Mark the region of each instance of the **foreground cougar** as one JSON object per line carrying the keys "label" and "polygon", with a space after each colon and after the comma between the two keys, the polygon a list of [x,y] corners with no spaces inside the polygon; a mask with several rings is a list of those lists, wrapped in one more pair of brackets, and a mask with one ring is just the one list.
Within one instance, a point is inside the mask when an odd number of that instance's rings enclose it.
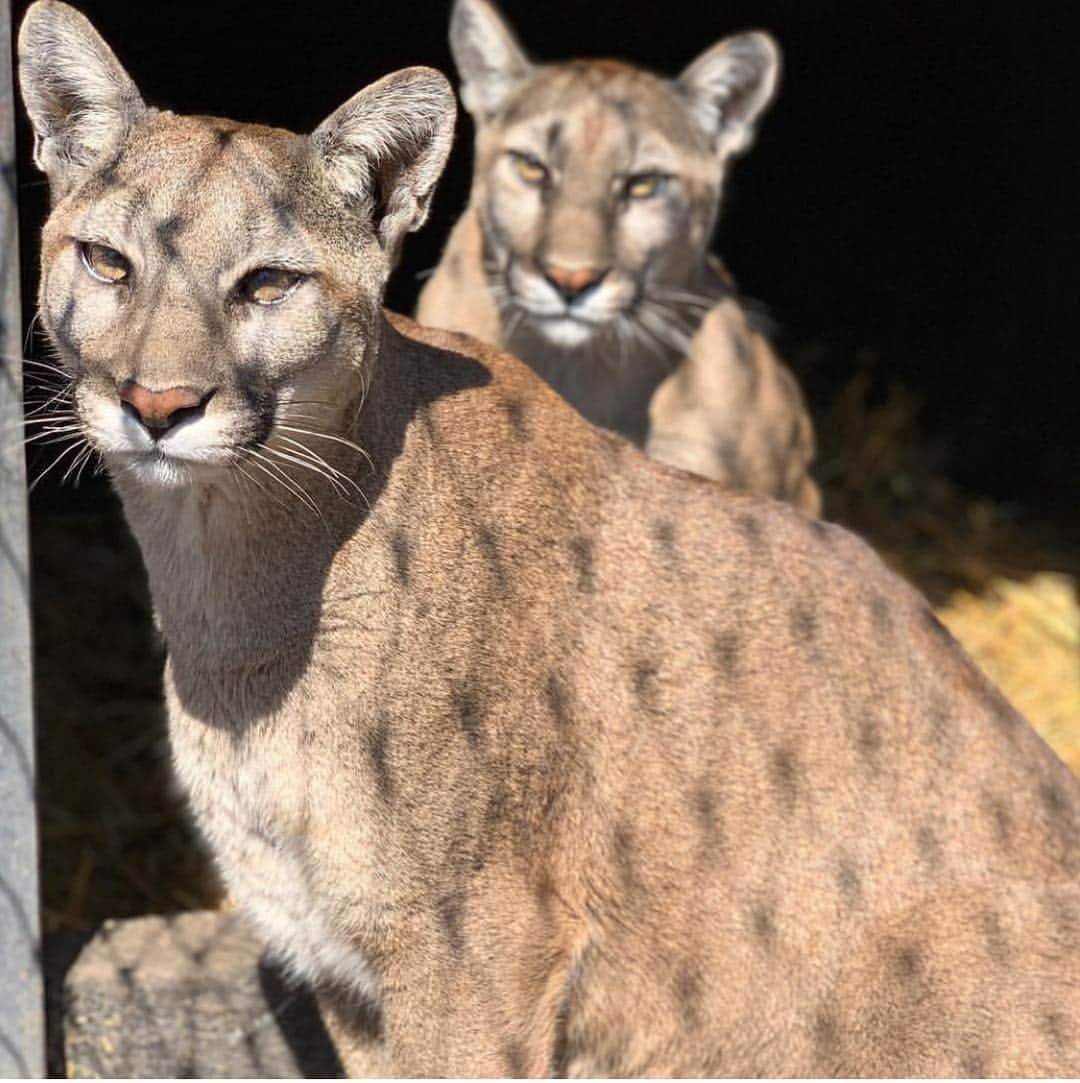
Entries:
{"label": "foreground cougar", "polygon": [[450,44],[463,81],[461,97],[477,123],[473,189],[467,207],[418,303],[417,318],[423,323],[472,334],[518,353],[591,421],[623,433],[655,458],[741,488],[786,498],[813,515],[820,510],[820,494],[807,472],[814,453],[813,429],[796,381],[748,319],[722,269],[708,254],[727,164],[751,144],[756,120],[772,98],[779,68],[778,47],[765,33],[740,34],[707,50],[674,83],[612,60],[533,66],[494,7],[485,0],[457,0],[451,19]]}
{"label": "foreground cougar", "polygon": [[169,656],[165,683],[176,768],[230,890],[279,954],[313,983],[349,1036],[351,1070],[409,1074],[1080,1074],[1079,785],[967,660],[922,601],[851,535],[778,504],[672,471],[587,424],[518,361],[459,336],[422,329],[380,311],[384,280],[403,233],[420,226],[452,136],[453,100],[444,78],[425,68],[395,73],[356,95],[310,135],[151,110],[88,22],[61,2],[38,0],[20,29],[21,84],[55,202],[43,236],[40,316],[72,378],[74,408],[87,437],[105,458],[141,546]]}

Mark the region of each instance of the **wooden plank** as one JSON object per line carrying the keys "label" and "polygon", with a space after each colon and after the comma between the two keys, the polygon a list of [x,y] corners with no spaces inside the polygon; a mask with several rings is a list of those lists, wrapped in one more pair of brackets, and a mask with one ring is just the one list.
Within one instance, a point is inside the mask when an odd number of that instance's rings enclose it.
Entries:
{"label": "wooden plank", "polygon": [[9,0],[0,0],[0,337],[0,1076],[42,1077],[44,1073],[44,1013],[38,883],[38,854],[34,781],[28,523],[22,433],[22,359],[16,158],[14,134],[14,93],[11,48],[11,12]]}

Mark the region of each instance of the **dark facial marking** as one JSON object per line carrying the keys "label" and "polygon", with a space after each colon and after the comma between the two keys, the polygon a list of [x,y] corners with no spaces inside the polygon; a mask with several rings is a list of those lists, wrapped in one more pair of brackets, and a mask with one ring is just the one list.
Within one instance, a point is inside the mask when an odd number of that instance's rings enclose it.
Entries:
{"label": "dark facial marking", "polygon": [[741,650],[741,641],[737,632],[731,628],[716,635],[713,642],[713,655],[720,670],[727,679],[732,680],[736,677],[739,667],[739,661]]}
{"label": "dark facial marking", "polygon": [[570,546],[571,553],[578,577],[578,589],[583,593],[592,593],[596,590],[594,544],[589,538],[579,535],[571,539]]}
{"label": "dark facial marking", "polygon": [[406,588],[410,585],[411,548],[408,534],[404,527],[398,525],[391,536],[391,546],[394,558],[395,572],[398,582]]}
{"label": "dark facial marking", "polygon": [[157,224],[154,230],[156,239],[163,254],[168,260],[177,260],[179,256],[179,251],[175,241],[184,228],[184,222],[180,217],[174,216]]}
{"label": "dark facial marking", "polygon": [[100,171],[99,170],[94,179],[102,195],[118,183],[118,167],[123,151],[119,150]]}
{"label": "dark facial marking", "polygon": [[269,438],[273,425],[276,406],[276,395],[265,374],[260,372],[255,365],[237,365],[235,372],[235,379],[238,393],[243,399],[249,413],[255,421],[256,428],[247,441],[249,445],[259,444]]}
{"label": "dark facial marking", "polygon": [[274,195],[270,201],[270,207],[278,223],[286,233],[290,233],[296,228],[297,210],[295,202],[289,197],[282,195]]}
{"label": "dark facial marking", "polygon": [[629,125],[633,125],[635,121],[635,110],[633,104],[625,99],[605,96],[603,100],[604,105],[616,113],[625,124]]}
{"label": "dark facial marking", "polygon": [[74,297],[69,297],[65,304],[60,317],[53,331],[53,335],[69,354],[78,358],[80,354],[72,335],[72,328],[76,304]]}
{"label": "dark facial marking", "polygon": [[556,120],[551,123],[547,130],[545,140],[547,161],[553,162],[560,147],[563,126],[561,121]]}

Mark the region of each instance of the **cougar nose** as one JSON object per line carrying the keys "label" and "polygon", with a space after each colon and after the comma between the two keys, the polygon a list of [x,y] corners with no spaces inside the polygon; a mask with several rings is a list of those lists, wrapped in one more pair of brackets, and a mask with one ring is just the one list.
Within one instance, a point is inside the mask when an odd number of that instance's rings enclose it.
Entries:
{"label": "cougar nose", "polygon": [[180,386],[154,392],[132,380],[126,380],[119,388],[122,409],[141,423],[153,439],[157,440],[182,421],[201,416],[214,391],[200,392],[192,388]]}
{"label": "cougar nose", "polygon": [[542,268],[545,278],[560,294],[568,305],[599,283],[607,273],[607,269],[585,268],[570,269],[547,263]]}

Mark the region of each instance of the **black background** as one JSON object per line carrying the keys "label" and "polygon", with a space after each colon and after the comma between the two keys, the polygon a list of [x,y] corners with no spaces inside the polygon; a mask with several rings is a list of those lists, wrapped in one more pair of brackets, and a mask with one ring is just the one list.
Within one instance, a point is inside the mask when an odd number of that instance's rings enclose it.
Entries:
{"label": "black background", "polygon": [[[1080,302],[1080,18],[1074,5],[974,2],[846,3],[811,0],[727,0],[722,4],[598,0],[582,5],[507,1],[503,8],[536,60],[614,54],[673,75],[712,42],[733,31],[761,26],[775,33],[785,54],[785,71],[778,99],[763,121],[757,145],[733,170],[716,245],[748,294],[765,302],[780,326],[780,338],[818,413],[857,367],[871,366],[877,387],[899,380],[921,396],[923,431],[955,479],[977,492],[1018,503],[1065,526],[1080,522],[1074,495],[1080,425],[1075,338]],[[152,104],[308,130],[362,85],[395,68],[423,62],[454,74],[446,42],[448,3],[404,4],[389,0],[175,3],[86,0],[79,5],[102,32]],[[410,241],[390,293],[391,306],[408,311],[416,297],[418,273],[434,264],[448,229],[465,202],[471,165],[471,123],[465,118],[428,227]],[[36,231],[45,210],[45,191],[29,160],[29,128],[20,126],[25,302],[29,313],[33,293]]]}

